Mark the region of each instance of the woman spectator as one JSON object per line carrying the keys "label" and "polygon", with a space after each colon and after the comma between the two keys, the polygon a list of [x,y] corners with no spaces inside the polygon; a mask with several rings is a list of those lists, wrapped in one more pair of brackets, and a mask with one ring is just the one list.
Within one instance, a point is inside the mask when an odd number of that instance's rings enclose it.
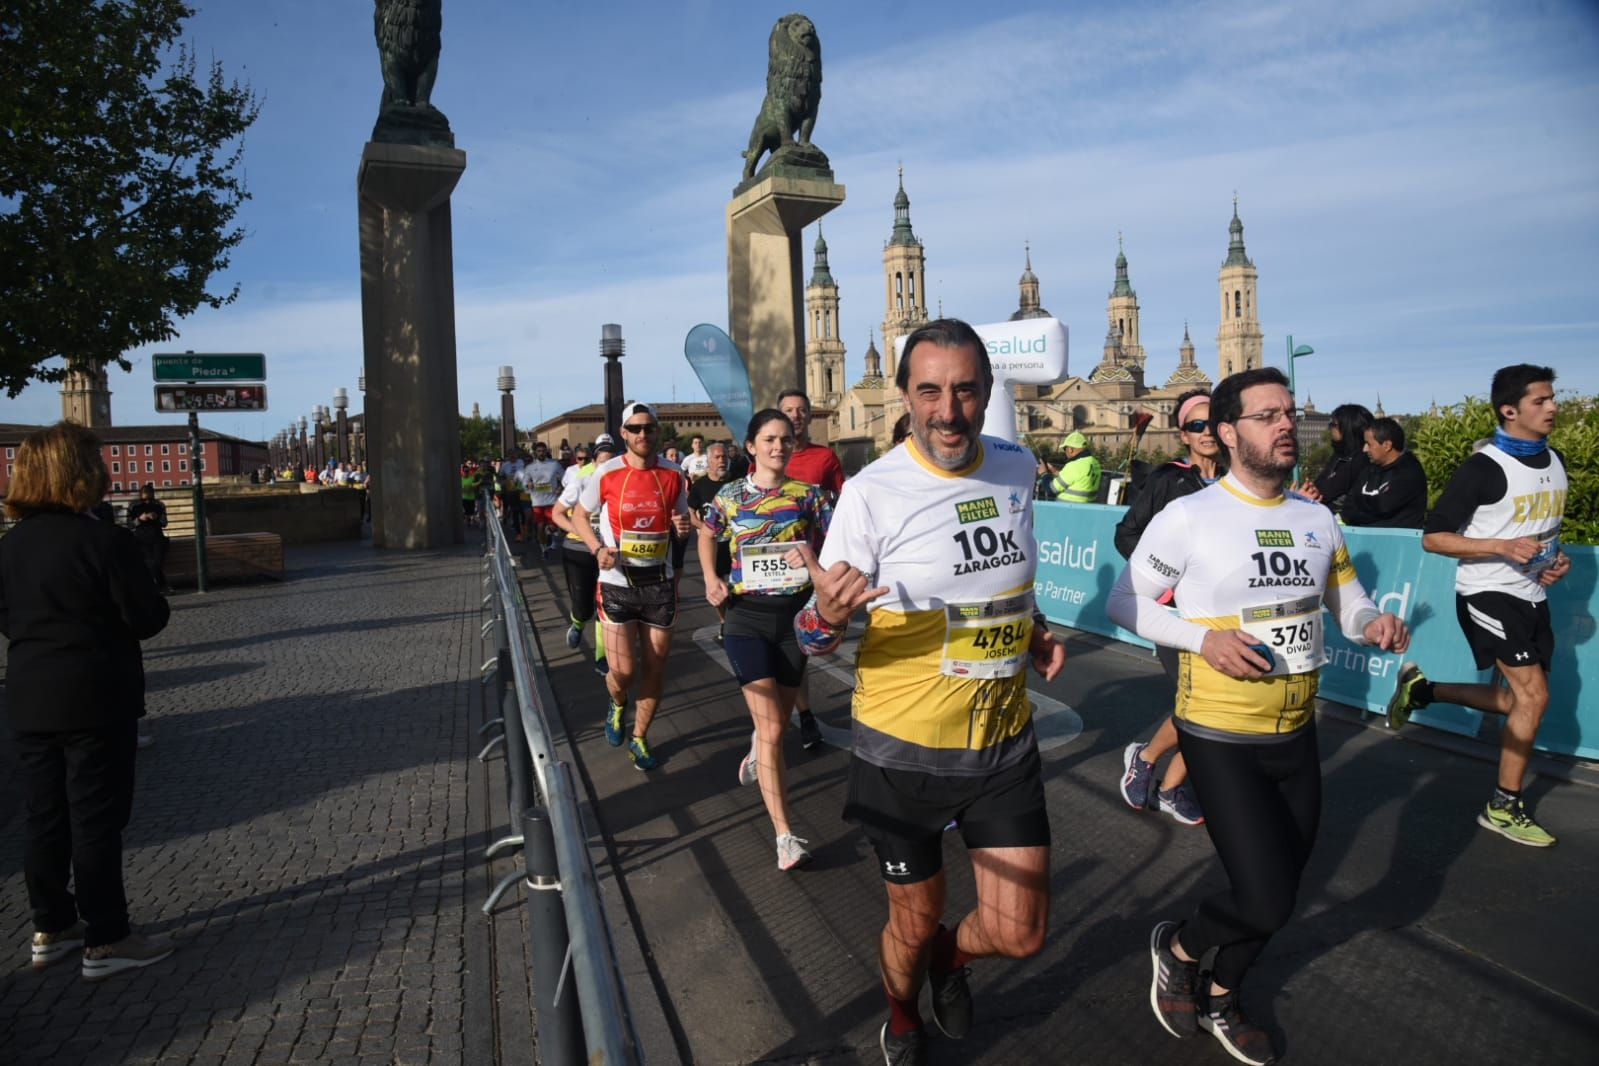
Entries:
{"label": "woman spectator", "polygon": [[[819,552],[832,513],[820,487],[789,479],[785,471],[797,444],[793,423],[779,410],[758,411],[749,424],[745,446],[751,458],[750,474],[723,486],[702,518],[698,548],[709,603],[717,607],[728,603],[723,645],[756,726],[750,752],[739,764],[739,784],[759,783],[763,801],[774,826],[778,868],[785,871],[810,859],[806,841],[793,834],[788,814],[782,739],[796,701],[806,662],[793,631],[794,618],[812,591],[807,568],[789,562],[795,545],[804,542]],[[732,543],[732,568],[726,582],[716,572],[716,546],[723,537]]]}
{"label": "woman spectator", "polygon": [[1373,423],[1373,414],[1359,404],[1343,404],[1332,410],[1329,434],[1333,449],[1333,456],[1314,480],[1315,493],[1311,495],[1330,508],[1334,514],[1341,514],[1345,496],[1358,482],[1368,463],[1363,449],[1365,432]]}
{"label": "woman spectator", "polygon": [[172,591],[165,580],[164,564],[168,549],[168,538],[165,532],[169,521],[165,504],[157,498],[153,482],[146,482],[142,488],[139,501],[130,506],[127,513],[127,524],[131,528],[145,560],[146,567],[157,586],[164,594]]}
{"label": "woman spectator", "polygon": [[35,931],[31,946],[32,965],[43,968],[83,948],[82,977],[92,981],[160,961],[174,950],[170,942],[131,932],[122,875],[122,836],[133,801],[137,719],[143,711],[144,679],[139,641],[156,635],[170,615],[130,531],[88,514],[103,498],[108,478],[96,436],[78,425],[62,422],[29,435],[19,447],[5,510],[18,524],[0,540],[0,631],[9,639],[6,711],[14,734],[26,811],[24,867]]}

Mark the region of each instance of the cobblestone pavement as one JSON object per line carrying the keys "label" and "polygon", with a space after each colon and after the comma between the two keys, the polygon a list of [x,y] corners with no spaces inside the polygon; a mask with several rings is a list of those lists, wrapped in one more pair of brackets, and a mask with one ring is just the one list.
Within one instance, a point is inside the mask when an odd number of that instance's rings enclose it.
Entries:
{"label": "cobblestone pavement", "polygon": [[475,550],[384,554],[363,543],[289,549],[287,580],[176,597],[171,625],[145,648],[152,747],[140,753],[133,819],[125,838],[126,877],[134,926],[177,939],[179,951],[166,963],[92,985],[79,980],[77,960],[37,973],[26,964],[31,925],[21,870],[21,818],[7,769],[15,756],[0,739],[0,926],[15,954],[0,974],[0,1063],[477,1063],[496,1058],[490,927],[475,911],[483,897],[486,773],[472,757],[481,710],[478,568]]}

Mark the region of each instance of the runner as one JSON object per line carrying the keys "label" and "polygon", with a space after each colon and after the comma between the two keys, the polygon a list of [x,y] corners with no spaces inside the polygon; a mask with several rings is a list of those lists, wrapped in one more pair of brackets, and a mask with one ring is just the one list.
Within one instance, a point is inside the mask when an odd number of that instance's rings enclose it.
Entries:
{"label": "runner", "polygon": [[552,507],[556,503],[562,484],[564,471],[559,463],[550,457],[548,445],[540,441],[534,444],[534,458],[523,466],[520,476],[521,483],[527,493],[530,506],[529,523],[533,531],[533,542],[542,549],[543,558],[549,559],[553,554],[561,529],[553,522]]}
{"label": "runner", "polygon": [[1413,710],[1441,701],[1505,716],[1498,767],[1498,787],[1477,819],[1479,824],[1519,844],[1546,848],[1557,841],[1526,812],[1521,790],[1535,737],[1549,700],[1548,675],[1555,646],[1546,590],[1569,573],[1571,561],[1558,544],[1568,486],[1564,458],[1547,443],[1558,408],[1553,369],[1522,364],[1499,369],[1492,379],[1491,398],[1500,424],[1491,441],[1460,465],[1426,521],[1422,543],[1425,550],[1459,560],[1456,573],[1457,617],[1479,670],[1496,669],[1499,676],[1490,685],[1429,682],[1416,663],[1405,663],[1387,710],[1392,728],[1405,726]]}
{"label": "runner", "polygon": [[[605,720],[606,739],[613,747],[622,745],[625,704],[634,682],[638,681],[633,732],[627,742],[629,756],[639,771],[653,770],[659,762],[647,743],[647,732],[658,705],[677,604],[668,541],[673,532],[685,536],[692,527],[687,515],[686,483],[678,467],[657,459],[654,446],[660,427],[653,408],[636,401],[623,406],[620,423],[626,440],[623,454],[598,467],[582,488],[572,516],[573,527],[594,553],[599,570],[599,614],[610,667],[605,679],[611,700]],[[591,524],[591,514],[599,516],[599,534]]]}
{"label": "runner", "polygon": [[[1126,558],[1131,559],[1137,543],[1151,519],[1173,500],[1199,491],[1217,480],[1221,472],[1220,449],[1210,425],[1210,397],[1207,389],[1194,389],[1177,398],[1179,439],[1188,452],[1187,460],[1174,460],[1151,472],[1113,534],[1115,547]],[[1131,742],[1124,751],[1124,773],[1119,787],[1125,802],[1136,811],[1152,806],[1185,825],[1202,824],[1204,815],[1187,782],[1186,764],[1180,751],[1173,754],[1164,776],[1157,781],[1155,770],[1160,758],[1179,747],[1174,717],[1167,716],[1148,743]],[[1157,645],[1157,654],[1169,678],[1177,680],[1178,655],[1174,648]]]}
{"label": "runner", "polygon": [[[890,1065],[924,1063],[927,1049],[918,1002],[923,981],[930,984],[933,1020],[949,1038],[964,1038],[972,1022],[968,963],[987,956],[1027,957],[1042,949],[1047,925],[1050,828],[1024,670],[1029,659],[1046,680],[1058,676],[1066,655],[1031,602],[1036,560],[1030,499],[1035,460],[1025,448],[980,434],[993,378],[983,340],[965,322],[940,318],[908,337],[895,381],[912,416],[912,437],[844,485],[819,562],[810,564],[816,594],[795,621],[803,650],[814,655],[837,647],[856,608],[871,605],[857,661],[847,819],[859,824],[875,850],[887,893],[888,919],[880,937],[880,961],[889,1012],[879,1044]],[[941,841],[952,818],[970,850],[978,905],[950,929],[939,923],[946,903]]]}
{"label": "runner", "polygon": [[[815,550],[821,547],[831,510],[819,487],[789,478],[784,472],[796,445],[792,422],[777,409],[764,409],[752,417],[744,444],[753,461],[749,476],[724,485],[705,514],[698,545],[708,601],[719,609],[727,605],[724,645],[729,663],[741,686],[755,727],[750,750],[738,766],[739,784],[759,783],[763,801],[774,826],[778,868],[786,871],[810,859],[805,840],[792,834],[788,813],[782,739],[806,665],[794,632],[794,617],[811,593],[809,576],[803,565],[790,565],[795,543],[807,543]],[[722,541],[732,541],[731,579],[724,581],[715,572],[717,549]]]}
{"label": "runner", "polygon": [[465,522],[468,526],[477,526],[477,499],[480,489],[479,475],[475,466],[471,461],[467,461],[460,467],[460,484],[462,505]]}
{"label": "runner", "polygon": [[[1273,934],[1290,919],[1303,872],[1315,840],[1320,811],[1321,776],[1313,709],[1323,652],[1323,602],[1351,642],[1402,653],[1410,635],[1396,615],[1378,612],[1357,578],[1335,517],[1321,505],[1284,495],[1284,486],[1299,456],[1293,399],[1280,370],[1255,368],[1223,379],[1211,398],[1211,427],[1230,457],[1230,472],[1216,484],[1170,503],[1151,520],[1110,595],[1108,614],[1114,621],[1161,645],[1181,649],[1176,713],[1180,746],[1206,819],[1205,824],[1231,887],[1202,901],[1186,923],[1160,921],[1151,934],[1151,1004],[1162,1027],[1178,1037],[1206,1028],[1237,1060],[1258,1065],[1276,1061],[1270,1037],[1241,1012],[1239,990],[1247,971]],[[1199,958],[1216,949],[1209,989],[1198,991]],[[1158,602],[1169,591],[1175,593],[1175,615]]]}
{"label": "runner", "polygon": [[[795,426],[796,448],[788,466],[788,474],[793,479],[820,487],[830,505],[836,501],[845,481],[841,461],[831,448],[810,441],[811,406],[807,394],[795,388],[779,393],[778,408]],[[798,716],[802,745],[806,751],[815,748],[822,740],[821,730],[811,710],[807,679],[802,678],[795,706]]]}
{"label": "runner", "polygon": [[695,433],[690,440],[690,453],[684,457],[682,464],[685,475],[690,481],[691,485],[707,475],[709,467],[709,459],[703,434]]}
{"label": "runner", "polygon": [[[691,484],[689,490],[690,518],[697,530],[703,533],[705,526],[705,516],[716,495],[728,481],[728,446],[721,442],[712,443],[707,452],[707,474]],[[704,570],[725,580],[731,575],[731,553],[726,539],[719,539],[716,544],[714,570]],[[726,603],[716,605],[720,625],[716,639],[719,644],[723,642],[725,634]]]}
{"label": "runner", "polygon": [[[592,451],[587,444],[579,443],[575,453],[576,462],[565,471],[562,491],[552,512],[552,521],[566,533],[562,559],[571,606],[566,641],[568,648],[577,649],[581,644],[583,626],[594,616],[597,599],[598,568],[593,552],[576,531],[571,518],[585,481],[593,474],[597,463],[590,461],[591,453],[601,464],[613,457],[616,447],[608,435],[601,434]],[[603,675],[609,670],[604,648],[603,628],[595,622],[595,671]],[[597,530],[598,518],[595,514],[593,524]]]}

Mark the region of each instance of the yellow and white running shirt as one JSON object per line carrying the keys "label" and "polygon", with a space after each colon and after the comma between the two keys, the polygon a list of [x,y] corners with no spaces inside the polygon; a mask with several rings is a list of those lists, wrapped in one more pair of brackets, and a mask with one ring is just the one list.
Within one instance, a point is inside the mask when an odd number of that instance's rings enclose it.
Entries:
{"label": "yellow and white running shirt", "polygon": [[1020,760],[1035,748],[1025,674],[1032,632],[1033,584],[1037,554],[1033,531],[1031,492],[1036,462],[1027,449],[984,435],[975,461],[959,471],[943,471],[924,459],[910,439],[844,483],[819,561],[825,568],[845,560],[891,590],[870,605],[866,632],[858,652],[853,700],[853,750],[858,757],[882,767],[959,776],[985,775]]}
{"label": "yellow and white running shirt", "polygon": [[[1151,520],[1110,596],[1110,618],[1156,643],[1180,648],[1176,716],[1198,730],[1257,737],[1295,732],[1309,721],[1325,654],[1323,602],[1335,613],[1345,638],[1364,645],[1363,628],[1380,613],[1360,584],[1337,521],[1326,506],[1296,498],[1259,499],[1230,475],[1195,494],[1172,501]],[[1207,630],[1242,629],[1270,651],[1271,674],[1256,680],[1235,679],[1216,670],[1199,653]],[[1168,589],[1174,591],[1177,615],[1154,602]]]}

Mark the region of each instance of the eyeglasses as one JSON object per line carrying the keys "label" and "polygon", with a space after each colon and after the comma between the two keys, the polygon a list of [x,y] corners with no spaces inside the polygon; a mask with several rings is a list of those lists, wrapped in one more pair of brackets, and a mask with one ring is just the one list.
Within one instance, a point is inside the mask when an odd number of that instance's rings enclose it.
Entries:
{"label": "eyeglasses", "polygon": [[1245,415],[1239,415],[1235,421],[1253,421],[1265,425],[1272,425],[1286,417],[1290,421],[1297,421],[1301,418],[1302,410],[1295,408],[1284,409],[1280,408],[1272,408]]}
{"label": "eyeglasses", "polygon": [[1200,433],[1204,432],[1209,428],[1210,424],[1209,420],[1203,419],[1196,419],[1184,423],[1179,427],[1182,431],[1190,433]]}
{"label": "eyeglasses", "polygon": [[621,427],[624,431],[635,435],[652,434],[658,431],[658,423],[652,423],[632,424],[626,424]]}

